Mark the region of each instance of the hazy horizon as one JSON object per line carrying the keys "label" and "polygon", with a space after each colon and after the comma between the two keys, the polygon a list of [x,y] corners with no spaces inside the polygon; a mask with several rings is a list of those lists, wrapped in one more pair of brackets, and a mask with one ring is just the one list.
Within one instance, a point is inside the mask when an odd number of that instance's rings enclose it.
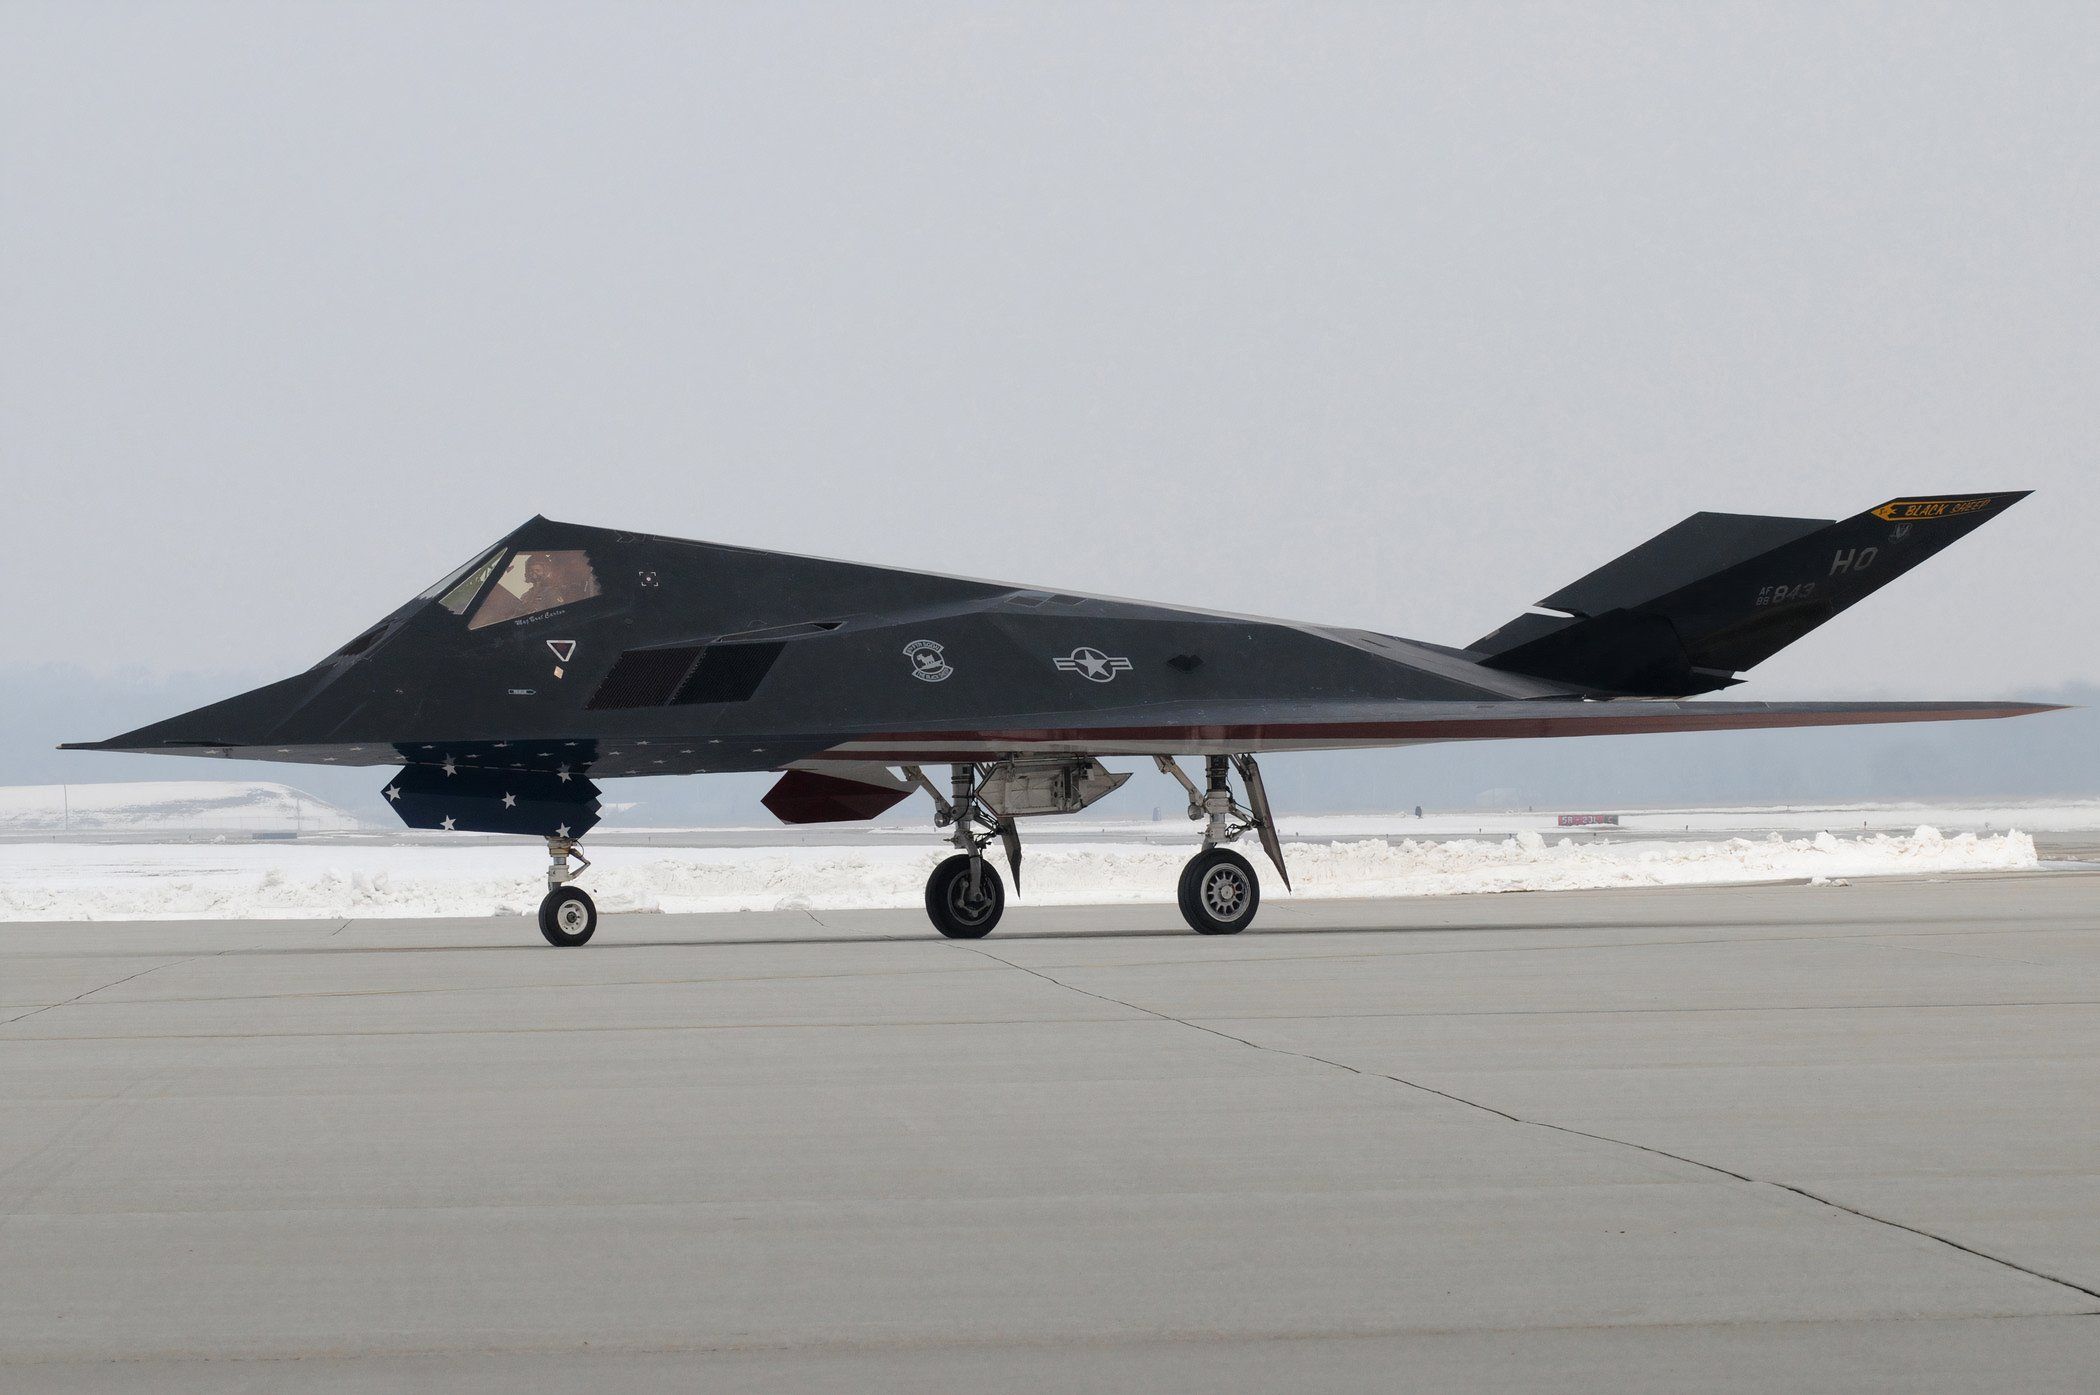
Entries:
{"label": "hazy horizon", "polygon": [[[0,780],[55,768],[103,779],[114,758],[38,750],[169,715],[132,694],[189,705],[304,668],[532,514],[908,567],[1349,625],[1458,645],[1698,509],[1836,518],[1906,494],[2035,488],[2037,496],[1756,670],[1731,698],[1999,698],[2100,686],[2091,525],[2100,514],[2100,288],[2090,230],[2100,223],[2100,12],[2089,6],[919,6],[88,6],[14,1],[0,20],[0,438],[17,522],[0,557],[17,720],[0,743]],[[2091,769],[2046,720],[1932,736],[1944,752],[2012,752],[2022,780]],[[1344,799],[1363,770],[1444,769],[1441,755],[1304,768],[1304,793]],[[1707,777],[1631,741],[1595,763],[1682,784]],[[1906,737],[1846,748],[1801,735],[1723,751],[1745,767]],[[1475,749],[1439,780],[1500,788],[1503,757]],[[21,694],[44,672],[63,724]],[[218,767],[167,761],[165,778],[206,778]]]}
{"label": "hazy horizon", "polygon": [[8,662],[299,670],[531,515],[1465,641],[1697,509],[1834,517],[1917,492],[2036,488],[2038,497],[1760,669],[1745,696],[1860,692],[1976,697],[2100,677],[2092,610],[2096,348],[2100,11],[2071,5],[1853,7],[913,6],[100,7],[16,2],[0,10],[0,448],[21,488],[0,575],[13,596]]}

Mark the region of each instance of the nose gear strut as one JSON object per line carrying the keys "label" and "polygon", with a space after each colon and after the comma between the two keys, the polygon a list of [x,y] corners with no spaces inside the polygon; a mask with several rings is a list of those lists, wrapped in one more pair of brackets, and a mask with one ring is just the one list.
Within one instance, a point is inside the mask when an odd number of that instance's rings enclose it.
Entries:
{"label": "nose gear strut", "polygon": [[[541,931],[550,944],[563,947],[579,946],[587,942],[595,932],[598,916],[594,902],[582,889],[570,883],[592,865],[574,838],[551,836],[546,839],[550,857],[546,880],[549,889],[540,906],[538,917]],[[573,855],[578,864],[572,871],[568,861]]]}

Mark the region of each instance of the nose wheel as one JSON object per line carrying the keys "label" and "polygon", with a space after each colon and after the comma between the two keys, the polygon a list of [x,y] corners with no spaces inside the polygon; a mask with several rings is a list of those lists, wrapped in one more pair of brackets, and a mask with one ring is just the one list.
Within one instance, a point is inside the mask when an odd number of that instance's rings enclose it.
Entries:
{"label": "nose wheel", "polygon": [[538,917],[541,932],[550,944],[563,947],[579,946],[589,941],[597,928],[598,915],[594,902],[581,888],[565,885],[550,891],[540,905]]}

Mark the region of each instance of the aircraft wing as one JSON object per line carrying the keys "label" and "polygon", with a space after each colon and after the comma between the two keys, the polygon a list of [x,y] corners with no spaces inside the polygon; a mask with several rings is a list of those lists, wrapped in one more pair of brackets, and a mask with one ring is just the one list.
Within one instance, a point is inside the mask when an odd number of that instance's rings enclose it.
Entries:
{"label": "aircraft wing", "polygon": [[1022,751],[1152,755],[1187,755],[1381,747],[1456,741],[1992,719],[2056,710],[2054,705],[2013,702],[1824,702],[1768,703],[1652,700],[1587,701],[1548,699],[1481,703],[1264,701],[1119,709],[1112,714],[1056,713],[990,727],[886,730],[848,736],[804,759],[889,763],[941,763]]}
{"label": "aircraft wing", "polygon": [[138,734],[68,747],[286,762],[355,765],[445,763],[483,769],[569,770],[599,778],[787,769],[791,765],[952,763],[1020,753],[1115,755],[1199,755],[1404,746],[1437,742],[1990,719],[2056,710],[2056,705],[2005,701],[1756,703],[1707,701],[1542,699],[1471,703],[1418,701],[1348,702],[1267,699],[1030,713],[975,727],[949,723],[811,732],[748,732],[698,740],[672,730],[608,737],[432,740],[403,743],[257,745],[141,740]]}

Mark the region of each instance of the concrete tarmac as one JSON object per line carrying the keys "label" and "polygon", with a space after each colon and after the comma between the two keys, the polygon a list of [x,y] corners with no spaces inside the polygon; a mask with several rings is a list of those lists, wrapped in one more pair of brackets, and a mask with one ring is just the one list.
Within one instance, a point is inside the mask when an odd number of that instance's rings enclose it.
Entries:
{"label": "concrete tarmac", "polygon": [[899,911],[608,917],[590,947],[552,950],[524,920],[0,925],[0,1390],[1377,1390],[2095,1390],[2100,1378],[2100,872],[1999,877],[1263,906],[1259,929],[1233,939],[1192,936],[1169,907],[1013,908],[992,939],[951,944]]}

